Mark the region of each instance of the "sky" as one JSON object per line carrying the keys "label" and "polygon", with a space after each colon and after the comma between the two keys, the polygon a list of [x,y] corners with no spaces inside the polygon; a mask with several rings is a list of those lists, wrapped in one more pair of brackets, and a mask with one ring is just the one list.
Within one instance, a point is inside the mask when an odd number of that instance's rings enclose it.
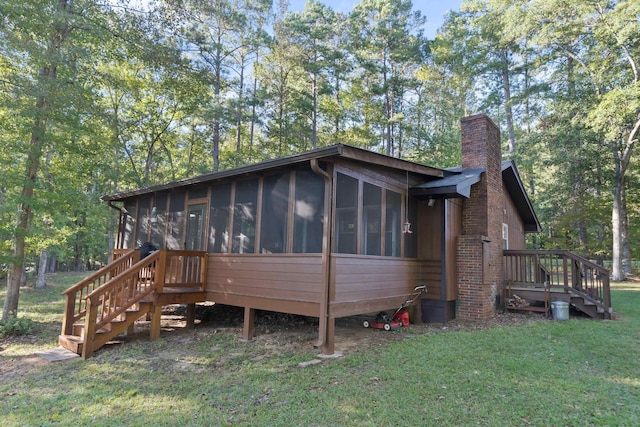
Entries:
{"label": "sky", "polygon": [[[425,35],[430,39],[434,39],[437,29],[443,24],[445,15],[450,9],[459,10],[462,0],[413,0],[414,9],[420,10],[424,16],[428,19],[425,28]],[[355,5],[359,3],[359,0],[318,0],[334,10],[340,12],[347,13],[351,11]],[[289,0],[290,4],[289,11],[302,11],[307,0]]]}

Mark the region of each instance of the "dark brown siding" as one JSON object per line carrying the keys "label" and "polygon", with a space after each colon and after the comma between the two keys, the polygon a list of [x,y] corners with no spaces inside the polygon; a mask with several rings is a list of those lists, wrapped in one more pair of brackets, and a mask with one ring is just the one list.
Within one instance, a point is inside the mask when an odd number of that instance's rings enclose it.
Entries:
{"label": "dark brown siding", "polygon": [[437,200],[432,208],[424,201],[420,201],[418,205],[418,233],[411,235],[407,238],[418,239],[418,257],[423,259],[438,260],[442,260],[442,200]]}
{"label": "dark brown siding", "polygon": [[320,313],[320,305],[323,273],[321,259],[321,255],[297,255],[285,254],[281,255],[249,254],[209,254],[207,283],[208,299],[217,303],[319,317]]}
{"label": "dark brown siding", "polygon": [[522,250],[526,248],[524,227],[521,219],[507,191],[503,189],[504,209],[504,221],[508,226],[509,230],[508,241],[508,249],[518,250]]}
{"label": "dark brown siding", "polygon": [[446,201],[445,209],[446,223],[445,237],[446,271],[445,279],[446,283],[446,295],[444,300],[451,301],[458,299],[458,285],[456,253],[456,244],[458,236],[462,233],[462,201],[459,199],[452,199]]}
{"label": "dark brown siding", "polygon": [[335,291],[331,298],[330,309],[330,317],[341,317],[358,314],[362,314],[399,307],[411,293],[417,285],[427,285],[429,298],[439,298],[441,269],[439,261],[422,261],[413,259],[380,257],[368,257],[349,255],[333,254],[331,269],[333,276],[332,286]]}

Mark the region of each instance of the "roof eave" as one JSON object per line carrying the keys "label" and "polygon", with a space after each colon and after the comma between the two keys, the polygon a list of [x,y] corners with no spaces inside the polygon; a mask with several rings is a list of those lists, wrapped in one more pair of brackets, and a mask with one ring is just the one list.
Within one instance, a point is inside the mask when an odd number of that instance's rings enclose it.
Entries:
{"label": "roof eave", "polygon": [[197,176],[168,183],[150,186],[138,189],[102,196],[101,201],[121,201],[129,198],[185,186],[193,185],[262,171],[307,162],[314,159],[318,160],[334,157],[341,157],[413,173],[436,178],[442,178],[445,174],[444,170],[388,156],[363,149],[342,144],[338,144],[320,148],[305,152],[253,164]]}
{"label": "roof eave", "polygon": [[536,233],[541,231],[541,226],[522,182],[518,171],[515,164],[512,160],[507,160],[502,162],[502,177],[507,191],[514,202],[523,221],[524,225],[524,231],[527,233]]}
{"label": "roof eave", "polygon": [[162,191],[169,190],[174,188],[208,182],[270,169],[284,166],[297,164],[316,159],[338,156],[342,154],[343,145],[335,145],[306,152],[257,163],[205,174],[168,183],[150,186],[138,189],[102,196],[100,200],[107,201],[118,201],[137,196]]}
{"label": "roof eave", "polygon": [[453,174],[439,180],[432,181],[415,186],[411,188],[410,193],[412,196],[420,198],[470,198],[471,186],[480,181],[484,169],[471,169],[464,170],[459,173]]}

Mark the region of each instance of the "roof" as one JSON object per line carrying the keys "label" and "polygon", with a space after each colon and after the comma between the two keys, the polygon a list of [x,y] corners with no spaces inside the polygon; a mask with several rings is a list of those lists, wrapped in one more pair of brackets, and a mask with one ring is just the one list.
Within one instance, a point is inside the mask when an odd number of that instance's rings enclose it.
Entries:
{"label": "roof", "polygon": [[[480,181],[484,169],[471,169],[463,170],[460,166],[446,170],[452,174],[441,179],[413,186],[410,191],[412,196],[422,198],[469,198],[471,186]],[[541,227],[524,187],[514,162],[510,159],[501,163],[503,184],[523,222],[525,232],[539,232]]]}
{"label": "roof", "polygon": [[502,173],[503,185],[513,202],[524,224],[525,232],[541,232],[541,227],[529,198],[526,192],[515,164],[512,160],[506,160],[502,162]]}
{"label": "roof", "polygon": [[[122,201],[129,198],[177,188],[255,173],[260,173],[273,169],[305,163],[311,160],[328,160],[332,158],[344,158],[372,165],[376,165],[420,175],[425,182],[412,186],[410,191],[412,196],[423,198],[469,198],[472,184],[479,182],[484,169],[473,169],[463,170],[459,167],[450,169],[440,169],[342,144],[338,144],[258,163],[201,175],[195,177],[104,196],[100,199],[107,201]],[[524,223],[526,232],[540,232],[540,225],[513,161],[502,161],[502,173],[503,183],[517,210]]]}
{"label": "roof", "polygon": [[471,186],[480,181],[481,175],[485,170],[480,168],[478,169],[469,169],[450,175],[438,180],[428,182],[411,187],[410,192],[412,196],[417,197],[442,198],[454,198],[463,197],[468,198],[470,195]]}
{"label": "roof", "polygon": [[259,173],[272,169],[300,164],[313,160],[326,160],[339,157],[399,170],[406,171],[424,176],[425,179],[435,179],[444,177],[448,173],[444,170],[397,158],[342,144],[338,144],[301,153],[270,160],[258,163],[201,175],[195,177],[113,194],[100,197],[105,201],[121,201],[133,197],[171,189],[254,173]]}

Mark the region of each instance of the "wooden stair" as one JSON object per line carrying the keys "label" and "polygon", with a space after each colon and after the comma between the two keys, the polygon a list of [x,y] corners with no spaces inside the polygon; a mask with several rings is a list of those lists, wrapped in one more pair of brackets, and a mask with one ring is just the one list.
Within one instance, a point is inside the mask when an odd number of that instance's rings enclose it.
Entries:
{"label": "wooden stair", "polygon": [[[123,315],[118,316],[116,319],[112,320],[96,331],[93,340],[93,349],[96,350],[124,332],[131,332],[131,328],[137,320],[146,315],[154,305],[149,302],[141,302],[132,307],[128,308]],[[73,324],[73,334],[64,334],[59,336],[59,345],[82,356],[85,342],[85,325],[82,323]]]}
{"label": "wooden stair", "polygon": [[[576,310],[594,319],[609,319],[611,315],[611,310],[607,308],[601,303],[585,292],[571,288],[566,289],[561,286],[545,286],[544,283],[526,284],[515,284],[507,282],[505,290],[505,310],[514,311],[527,311],[544,313],[546,317],[550,317],[550,301],[563,301],[568,303]],[[510,300],[512,300],[515,294],[524,300],[528,301],[531,305],[519,307],[509,305]]]}
{"label": "wooden stair", "polygon": [[187,304],[187,326],[193,326],[195,314],[195,303],[206,301],[207,293],[205,289],[206,265],[206,253],[197,251],[158,251],[139,261],[138,251],[121,251],[118,257],[112,263],[65,291],[65,313],[59,343],[62,347],[81,355],[85,359],[91,357],[95,351],[123,333],[132,333],[135,322],[144,316],[151,315],[150,339],[159,338],[162,306],[172,304]]}

